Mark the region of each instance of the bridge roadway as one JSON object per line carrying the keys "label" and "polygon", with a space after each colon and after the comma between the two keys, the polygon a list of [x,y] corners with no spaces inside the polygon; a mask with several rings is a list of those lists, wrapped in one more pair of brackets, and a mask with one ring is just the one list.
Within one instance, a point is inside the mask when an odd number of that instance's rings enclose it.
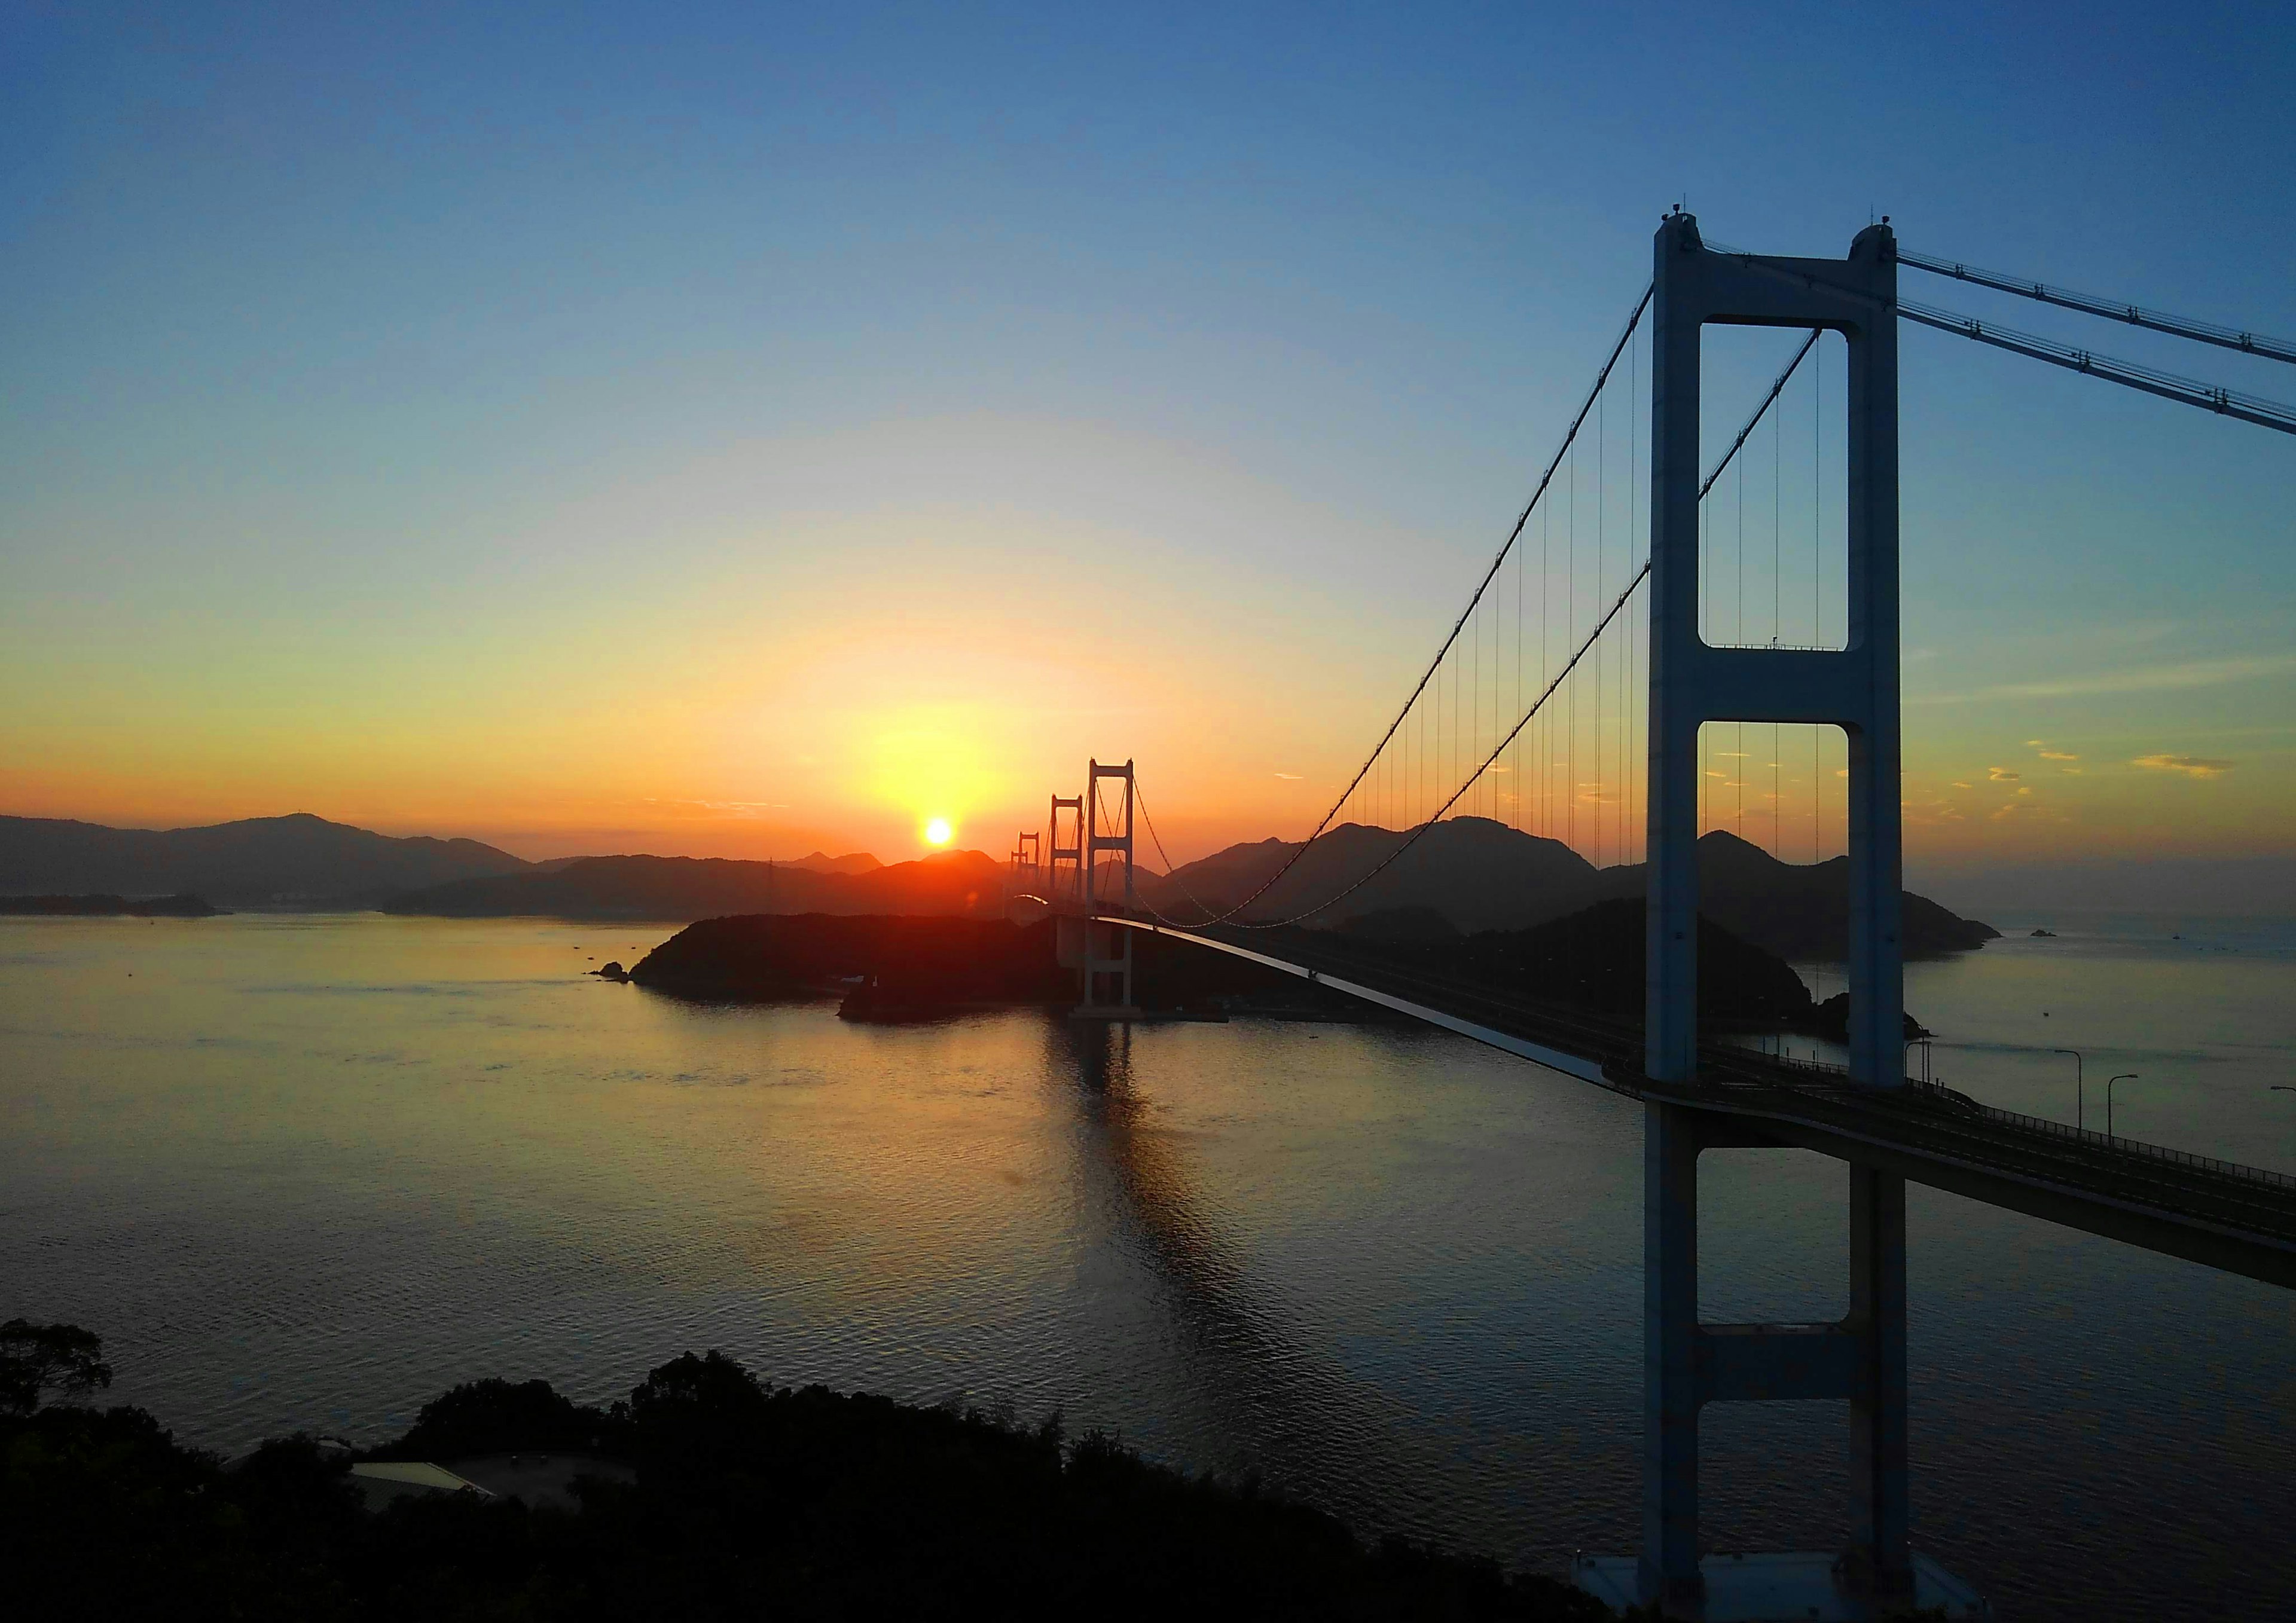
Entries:
{"label": "bridge roadway", "polygon": [[1897,1090],[1858,1085],[1838,1069],[1777,1059],[1723,1044],[1703,1042],[1694,1086],[1660,1085],[1644,1076],[1640,1028],[1526,998],[1502,988],[1431,976],[1389,955],[1304,930],[1182,929],[1103,914],[1107,922],[1231,954],[1465,1037],[1629,1097],[1693,1109],[1716,1118],[1711,1143],[1799,1147],[1896,1173],[1911,1181],[2284,1287],[2296,1288],[2296,1177],[2079,1129],[1985,1106],[1951,1089],[1911,1080]]}

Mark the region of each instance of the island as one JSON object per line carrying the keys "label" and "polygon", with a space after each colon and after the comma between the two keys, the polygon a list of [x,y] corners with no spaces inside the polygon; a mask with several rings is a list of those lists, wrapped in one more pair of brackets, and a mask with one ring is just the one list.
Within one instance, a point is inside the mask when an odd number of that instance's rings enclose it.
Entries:
{"label": "island", "polygon": [[[835,1001],[849,1020],[913,1021],[1013,1007],[1069,1008],[1078,1001],[1075,972],[1058,964],[1054,923],[897,914],[748,914],[690,924],[622,974],[599,972],[661,994],[702,1002]],[[1311,961],[1343,953],[1349,961],[1595,1015],[1620,1026],[1640,1023],[1644,985],[1644,904],[1620,898],[1529,929],[1459,934],[1436,915],[1372,915],[1340,930],[1274,930],[1257,938],[1275,957],[1292,946]],[[1135,1003],[1148,1017],[1219,1019],[1240,1016],[1390,1022],[1405,1018],[1286,973],[1165,934],[1142,933],[1135,938]],[[1839,1038],[1846,1033],[1847,998],[1815,1002],[1799,973],[1783,958],[1702,918],[1700,939],[1701,1016],[1713,1031],[1792,1031]],[[1907,1036],[1925,1035],[1909,1021]]]}
{"label": "island", "polygon": [[0,897],[0,915],[24,916],[110,916],[196,918],[216,916],[224,912],[197,895],[181,894],[155,898],[130,898],[111,894],[45,895]]}

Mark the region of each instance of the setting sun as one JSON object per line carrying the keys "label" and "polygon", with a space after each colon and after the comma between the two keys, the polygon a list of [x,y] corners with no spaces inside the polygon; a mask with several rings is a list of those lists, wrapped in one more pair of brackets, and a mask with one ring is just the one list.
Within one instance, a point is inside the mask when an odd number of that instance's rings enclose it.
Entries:
{"label": "setting sun", "polygon": [[924,838],[928,844],[938,847],[947,845],[952,838],[953,832],[950,823],[945,818],[935,817],[928,822],[924,830]]}

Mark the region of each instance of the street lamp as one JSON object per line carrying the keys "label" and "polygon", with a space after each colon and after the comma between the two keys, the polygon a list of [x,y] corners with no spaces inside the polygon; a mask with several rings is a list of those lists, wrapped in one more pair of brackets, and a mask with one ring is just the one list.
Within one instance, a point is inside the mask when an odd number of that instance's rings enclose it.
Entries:
{"label": "street lamp", "polygon": [[2121,1079],[2138,1079],[2138,1073],[2122,1073],[2107,1079],[2107,1097],[2108,1117],[2107,1137],[2113,1136],[2112,1121],[2112,1084]]}
{"label": "street lamp", "polygon": [[2051,1051],[2057,1053],[2069,1055],[2076,1059],[2077,1073],[2077,1128],[2085,1126],[2085,1102],[2082,1078],[2083,1057],[2079,1052],[2067,1048],[2057,1048]]}

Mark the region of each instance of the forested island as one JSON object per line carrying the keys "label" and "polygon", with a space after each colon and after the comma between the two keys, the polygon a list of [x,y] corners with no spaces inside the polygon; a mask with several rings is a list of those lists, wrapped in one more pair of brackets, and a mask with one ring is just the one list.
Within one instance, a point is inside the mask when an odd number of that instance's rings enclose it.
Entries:
{"label": "forested island", "polygon": [[[1059,965],[1053,918],[1029,923],[947,917],[771,914],[739,915],[693,923],[625,972],[611,964],[604,972],[658,992],[708,1002],[763,1002],[836,998],[849,1019],[904,1021],[1017,1006],[1071,1007],[1078,997],[1075,972]],[[1289,943],[1328,955],[1336,944],[1358,961],[1494,990],[1628,1025],[1640,1021],[1644,975],[1643,904],[1619,898],[1531,929],[1460,935],[1440,921],[1372,914],[1342,931],[1274,930],[1258,939],[1262,951],[1281,957]],[[1374,1020],[1397,1018],[1324,986],[1165,935],[1143,932],[1134,938],[1136,1004],[1149,1014],[1202,1019],[1259,1014]],[[1784,1029],[1835,1037],[1846,1020],[1846,1002],[1815,1003],[1800,976],[1784,960],[1702,918],[1700,937],[1701,1012],[1718,1029]]]}
{"label": "forested island", "polygon": [[[146,1410],[86,1404],[112,1378],[90,1332],[18,1320],[0,1326],[0,1520],[8,1531],[8,1604],[22,1618],[303,1619],[712,1620],[741,1618],[1185,1617],[1573,1620],[1609,1618],[1606,1608],[1561,1581],[1398,1537],[1367,1543],[1330,1515],[1258,1488],[1154,1465],[1101,1430],[1069,1439],[1057,1414],[1037,1421],[767,1382],[716,1351],[672,1358],[609,1406],[580,1406],[538,1381],[479,1380],[434,1398],[403,1438],[363,1450],[299,1432],[231,1462],[182,1445]],[[465,1457],[530,1459],[540,1454],[572,1470],[569,1496],[452,1488],[398,1494],[373,1509],[354,1468],[374,1461],[427,1466],[451,1484]]]}
{"label": "forested island", "polygon": [[111,916],[197,918],[215,916],[223,912],[198,895],[182,894],[155,898],[129,898],[111,894],[0,896],[0,915],[28,916]]}

